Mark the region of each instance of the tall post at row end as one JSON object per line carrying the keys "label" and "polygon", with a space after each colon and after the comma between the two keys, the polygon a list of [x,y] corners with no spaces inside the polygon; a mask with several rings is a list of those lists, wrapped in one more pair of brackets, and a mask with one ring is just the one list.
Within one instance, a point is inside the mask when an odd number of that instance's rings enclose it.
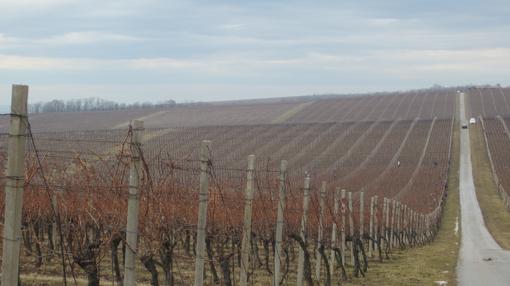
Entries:
{"label": "tall post at row end", "polygon": [[370,204],[370,208],[369,227],[369,239],[368,244],[369,248],[368,249],[369,253],[369,257],[372,258],[373,257],[374,241],[375,241],[374,236],[375,238],[374,231],[374,211],[375,197],[371,197]]}
{"label": "tall post at row end", "polygon": [[351,265],[355,266],[354,249],[355,243],[354,236],[354,228],[353,213],[352,196],[352,192],[348,192],[348,209],[350,233],[351,240],[350,245],[350,251]]}
{"label": "tall post at row end", "polygon": [[276,232],[275,243],[275,260],[274,265],[273,286],[278,286],[280,282],[280,276],[282,260],[282,242],[283,236],[284,218],[284,214],[286,194],[286,182],[287,164],[287,160],[282,160],[280,167],[279,190],[279,202],[277,212]]}
{"label": "tall post at row end", "polygon": [[345,253],[346,249],[346,211],[347,207],[346,196],[346,190],[342,188],[341,193],[341,215],[342,219],[341,230],[341,254],[342,266],[346,265],[345,259],[346,257]]}
{"label": "tall post at row end", "polygon": [[333,221],[332,227],[331,242],[330,263],[330,272],[331,276],[334,276],[335,264],[336,259],[335,250],[338,246],[337,239],[337,222],[339,209],[340,193],[340,189],[338,186],[335,190],[334,197]]}
{"label": "tall post at row end", "polygon": [[[301,221],[300,236],[302,240],[306,245],[307,237],[307,229],[308,217],[309,203],[310,181],[310,177],[308,173],[304,179],[303,200],[303,213]],[[303,249],[299,248],[298,264],[297,277],[297,281],[296,286],[303,286],[304,270],[305,254]]]}
{"label": "tall post at row end", "polygon": [[241,250],[241,263],[240,282],[240,286],[248,286],[248,276],[250,259],[251,241],[252,208],[253,199],[254,193],[254,184],[255,162],[255,155],[249,155],[248,157],[247,180],[245,194],[244,219]]}
{"label": "tall post at row end", "polygon": [[13,85],[12,90],[12,94],[10,124],[8,148],[8,156],[6,170],[5,199],[4,230],[3,236],[2,285],[18,285],[21,235],[21,224],[23,197],[25,174],[25,136],[27,125],[27,110],[28,86],[20,85]]}
{"label": "tall post at row end", "polygon": [[325,198],[326,194],[326,181],[323,181],[321,187],[319,197],[319,220],[317,240],[316,263],[316,267],[315,272],[316,278],[319,282],[321,279],[321,266],[322,262],[321,257],[321,253],[320,249],[322,248],[324,243],[323,239],[324,225]]}
{"label": "tall post at row end", "polygon": [[211,141],[207,140],[203,140],[201,145],[200,162],[199,203],[199,210],[197,228],[196,248],[195,271],[195,279],[194,286],[203,286],[204,280],[205,247],[206,231],[207,215],[209,184],[209,173],[211,154]]}
{"label": "tall post at row end", "polygon": [[128,213],[127,214],[126,239],[127,245],[125,253],[125,263],[124,286],[132,286],[136,285],[136,257],[138,246],[139,205],[140,195],[140,183],[142,170],[141,159],[141,132],[143,131],[144,127],[143,121],[134,120],[132,126],[131,163],[129,181]]}

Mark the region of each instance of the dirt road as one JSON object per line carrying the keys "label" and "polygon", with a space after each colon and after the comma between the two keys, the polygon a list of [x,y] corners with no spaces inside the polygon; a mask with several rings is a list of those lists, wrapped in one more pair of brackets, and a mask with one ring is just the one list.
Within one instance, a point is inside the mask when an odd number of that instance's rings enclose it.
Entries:
{"label": "dirt road", "polygon": [[[476,196],[472,173],[470,142],[468,129],[461,129],[460,162],[460,184],[461,226],[462,235],[461,240],[461,245],[457,269],[459,286],[506,285],[510,285],[510,251],[501,250],[501,248],[492,237],[485,226],[483,218]],[[464,95],[460,94],[460,124],[467,122],[465,116],[464,99]]]}

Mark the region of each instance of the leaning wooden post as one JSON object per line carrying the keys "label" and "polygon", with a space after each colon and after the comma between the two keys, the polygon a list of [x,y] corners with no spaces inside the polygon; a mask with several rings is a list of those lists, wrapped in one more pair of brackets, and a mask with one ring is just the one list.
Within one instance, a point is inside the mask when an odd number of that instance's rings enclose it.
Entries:
{"label": "leaning wooden post", "polygon": [[136,285],[136,259],[138,239],[139,209],[139,195],[140,181],[142,169],[141,162],[141,132],[143,129],[143,121],[139,121],[135,120],[132,125],[132,129],[131,160],[131,167],[130,167],[128,207],[126,233],[126,241],[127,245],[125,253],[125,263],[124,286],[132,286]]}
{"label": "leaning wooden post", "polygon": [[347,209],[346,202],[346,190],[342,188],[341,193],[341,214],[342,218],[341,231],[341,252],[342,266],[346,266],[345,260],[346,254],[345,256],[346,244],[346,207]]}
{"label": "leaning wooden post", "polygon": [[348,192],[348,208],[349,216],[350,234],[351,240],[350,247],[351,261],[351,265],[355,265],[354,252],[354,225],[353,216],[352,197],[352,192]]}
{"label": "leaning wooden post", "polygon": [[[307,236],[307,232],[306,234],[307,228],[308,216],[309,202],[310,182],[310,178],[308,174],[307,174],[304,181],[303,198],[303,215],[301,221],[300,237],[306,244]],[[304,270],[304,251],[300,246],[299,251],[298,263],[297,280],[297,286],[303,286]]]}
{"label": "leaning wooden post", "polygon": [[369,257],[372,258],[373,256],[373,251],[374,245],[373,241],[374,237],[374,207],[375,197],[371,197],[370,208],[369,230],[369,247],[368,249],[369,253]]}
{"label": "leaning wooden post", "polygon": [[334,198],[333,220],[333,221],[331,237],[331,244],[330,265],[330,273],[332,277],[334,277],[335,263],[336,259],[335,258],[335,252],[334,248],[338,247],[337,246],[337,221],[339,209],[340,192],[340,188],[336,187],[338,188],[335,189]]}
{"label": "leaning wooden post", "polygon": [[23,195],[25,178],[25,139],[27,124],[27,108],[28,86],[20,85],[13,85],[12,90],[11,109],[8,148],[8,155],[6,169],[4,227],[3,237],[2,276],[1,285],[18,285],[20,254]]}
{"label": "leaning wooden post", "polygon": [[211,156],[211,141],[207,140],[203,140],[201,145],[200,164],[199,201],[199,208],[197,228],[196,246],[195,267],[195,279],[194,286],[202,286],[204,283],[204,275],[205,251],[207,216],[209,185],[209,172]]}
{"label": "leaning wooden post", "polygon": [[248,157],[247,180],[245,194],[245,202],[244,215],[243,230],[241,250],[241,259],[240,286],[248,286],[248,277],[250,257],[251,243],[251,234],[252,212],[252,207],[254,192],[254,179],[255,159],[255,155],[249,155]]}
{"label": "leaning wooden post", "polygon": [[287,164],[287,160],[282,160],[280,166],[279,189],[279,201],[277,213],[276,229],[275,246],[275,260],[274,265],[273,286],[278,286],[280,281],[280,275],[282,259],[282,241],[283,237],[284,217],[285,202],[286,196],[286,184]]}
{"label": "leaning wooden post", "polygon": [[323,227],[324,219],[325,200],[326,190],[326,182],[324,181],[323,180],[322,185],[320,190],[319,205],[319,220],[317,240],[316,261],[316,277],[318,282],[320,282],[321,274],[321,255],[319,250],[323,245],[323,233],[324,225]]}

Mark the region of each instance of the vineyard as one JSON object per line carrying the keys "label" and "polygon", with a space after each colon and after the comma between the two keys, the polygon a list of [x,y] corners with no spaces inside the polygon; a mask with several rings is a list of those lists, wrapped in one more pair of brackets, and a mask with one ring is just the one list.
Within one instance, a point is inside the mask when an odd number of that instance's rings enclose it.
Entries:
{"label": "vineyard", "polygon": [[497,116],[501,116],[506,117],[510,116],[510,88],[494,87],[474,87],[466,89],[468,107],[467,107],[468,117],[476,117],[481,116],[485,118],[493,118]]}
{"label": "vineyard", "polygon": [[[447,90],[427,90],[397,93],[392,94],[326,97],[298,97],[277,101],[262,100],[246,102],[240,101],[236,103],[207,103],[191,105],[185,105],[164,109],[143,109],[126,111],[90,112],[56,112],[35,114],[31,116],[33,129],[41,131],[93,130],[116,129],[126,129],[130,121],[136,119],[143,120],[146,127],[151,128],[214,126],[233,126],[294,123],[320,123],[343,122],[376,121],[412,120],[416,118],[425,119],[448,119],[452,117],[455,106],[455,89]],[[0,118],[0,130],[8,130],[9,122],[8,118]]]}
{"label": "vineyard", "polygon": [[[57,283],[100,285],[132,285],[133,281],[154,285],[331,285],[366,275],[370,263],[382,263],[391,258],[394,250],[426,244],[433,239],[440,221],[443,202],[446,196],[456,98],[455,90],[425,90],[406,93],[296,100],[281,102],[179,107],[159,111],[58,113],[24,117],[15,112],[2,116],[0,123],[0,166],[12,166],[7,161],[16,140],[24,145],[24,177],[20,179],[7,172],[0,182],[2,189],[18,180],[23,180],[23,209],[19,236],[4,236],[4,253],[8,242],[21,248],[19,272],[23,283],[38,285],[52,277]],[[22,135],[16,137],[11,127],[20,119]],[[9,202],[1,198],[1,213],[7,213]],[[501,128],[486,120],[487,128]],[[477,105],[470,103],[471,111]]]}
{"label": "vineyard", "polygon": [[510,186],[510,170],[508,164],[510,157],[509,147],[510,145],[510,133],[509,129],[510,119],[507,117],[510,116],[510,88],[478,87],[469,89],[467,93],[469,101],[468,102],[470,116],[478,118],[482,126],[487,151],[494,179],[500,195],[504,202],[506,207],[510,209],[510,198],[509,194]]}

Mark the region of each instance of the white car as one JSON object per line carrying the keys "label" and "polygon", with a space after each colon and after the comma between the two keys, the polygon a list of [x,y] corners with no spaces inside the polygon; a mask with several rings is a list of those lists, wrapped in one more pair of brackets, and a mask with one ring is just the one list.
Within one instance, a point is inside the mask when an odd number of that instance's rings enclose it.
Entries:
{"label": "white car", "polygon": [[476,120],[473,116],[471,119],[470,117],[469,123],[472,124],[476,124]]}

